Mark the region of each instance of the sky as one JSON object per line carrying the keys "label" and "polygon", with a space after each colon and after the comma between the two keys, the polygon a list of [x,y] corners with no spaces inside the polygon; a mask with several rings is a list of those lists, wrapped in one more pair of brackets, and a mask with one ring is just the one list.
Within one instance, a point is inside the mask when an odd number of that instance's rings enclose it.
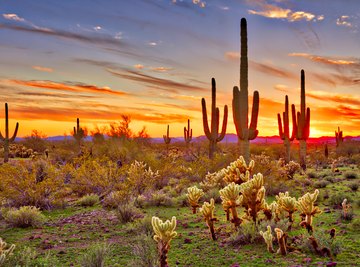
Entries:
{"label": "sky", "polygon": [[[0,118],[4,118],[4,102],[9,103],[10,134],[18,121],[20,125],[18,136],[28,136],[34,128],[49,136],[69,134],[79,117],[81,126],[85,126],[90,130],[96,126],[101,127],[120,120],[122,114],[130,115],[132,121],[130,126],[135,133],[145,126],[151,137],[159,137],[166,133],[166,127],[170,124],[170,136],[181,136],[189,118],[194,136],[203,135],[201,97],[205,97],[209,113],[211,102],[211,78],[215,77],[217,85],[217,105],[220,109],[220,124],[223,118],[224,104],[229,106],[228,133],[236,133],[232,117],[232,88],[239,85],[240,18],[246,17],[248,26],[249,76],[249,104],[255,89],[260,93],[260,100],[258,128],[260,137],[278,135],[277,113],[283,113],[285,96],[289,95],[289,102],[299,109],[300,99],[300,71],[304,68],[306,77],[306,104],[311,110],[311,124],[310,137],[333,136],[339,125],[346,135],[360,135],[360,0],[228,0],[131,0],[74,0],[70,1],[40,0],[34,1],[0,0],[0,7]],[[4,133],[5,121],[1,119],[0,128]]]}

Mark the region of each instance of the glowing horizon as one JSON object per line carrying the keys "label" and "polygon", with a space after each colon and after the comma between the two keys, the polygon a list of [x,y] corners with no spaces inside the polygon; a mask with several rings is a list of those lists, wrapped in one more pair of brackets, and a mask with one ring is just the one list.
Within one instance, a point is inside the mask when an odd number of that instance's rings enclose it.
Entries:
{"label": "glowing horizon", "polygon": [[49,136],[69,134],[79,116],[81,124],[91,130],[95,125],[103,126],[120,120],[122,114],[130,115],[132,119],[130,127],[136,133],[145,125],[151,137],[162,137],[169,123],[171,137],[181,137],[189,117],[194,136],[203,135],[201,107],[201,97],[206,99],[209,113],[211,91],[210,86],[211,78],[215,77],[217,84],[217,105],[220,109],[221,124],[224,105],[228,105],[229,111],[227,133],[235,133],[231,106],[233,86],[238,85],[239,75],[239,22],[241,17],[246,17],[248,22],[249,72],[249,104],[254,90],[259,90],[260,104],[258,127],[260,136],[278,136],[277,113],[283,113],[285,95],[289,95],[289,102],[299,109],[300,99],[300,70],[304,68],[306,76],[306,105],[311,108],[310,137],[332,136],[339,125],[345,136],[360,136],[360,60],[358,52],[360,16],[356,12],[356,2],[350,2],[345,6],[341,0],[335,0],[330,8],[323,0],[313,3],[292,0],[282,1],[262,0],[232,2],[214,1],[210,2],[186,0],[167,0],[149,1],[137,0],[119,4],[115,1],[107,1],[100,6],[94,2],[84,1],[61,3],[57,1],[35,2],[11,1],[3,7],[0,22],[0,89],[3,97],[0,106],[0,131],[4,130],[4,102],[9,104],[10,133],[14,128],[15,122],[20,122],[18,137],[29,136],[34,128]]}

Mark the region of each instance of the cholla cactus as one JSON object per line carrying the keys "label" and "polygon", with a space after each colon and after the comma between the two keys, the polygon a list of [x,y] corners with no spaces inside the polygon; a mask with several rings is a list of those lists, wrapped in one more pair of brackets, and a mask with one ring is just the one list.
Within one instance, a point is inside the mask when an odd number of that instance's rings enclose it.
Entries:
{"label": "cholla cactus", "polygon": [[258,211],[259,212],[264,209],[265,205],[265,190],[263,178],[262,174],[259,172],[256,176],[255,174],[252,179],[240,185],[240,190],[242,194],[241,199],[242,206],[244,207],[248,217],[252,218],[252,220],[256,223]]}
{"label": "cholla cactus", "polygon": [[264,238],[266,245],[267,243],[267,248],[270,253],[274,253],[275,252],[273,248],[273,236],[271,231],[271,227],[269,224],[267,227],[267,231],[264,232],[260,231],[260,235]]}
{"label": "cholla cactus", "polygon": [[174,216],[172,217],[171,222],[168,220],[166,220],[165,224],[162,220],[157,217],[153,216],[152,219],[152,226],[155,233],[154,238],[154,240],[158,242],[158,250],[160,263],[160,267],[166,267],[168,266],[167,261],[167,254],[170,248],[170,243],[173,238],[178,234],[175,230],[176,226],[176,217]]}
{"label": "cholla cactus", "polygon": [[128,171],[128,180],[130,185],[133,186],[139,195],[142,194],[149,185],[153,185],[160,176],[158,171],[154,172],[155,171],[152,171],[150,167],[147,167],[147,164],[143,162],[135,160],[131,165]]}
{"label": "cholla cactus", "polygon": [[222,174],[220,172],[216,172],[212,173],[208,172],[205,177],[204,181],[200,183],[200,186],[205,189],[209,189],[216,188],[224,187],[225,185]]}
{"label": "cholla cactus", "polygon": [[249,164],[250,165],[247,165],[242,155],[237,160],[231,163],[230,164],[227,168],[222,169],[220,172],[223,176],[224,181],[227,183],[235,182],[237,184],[241,184],[249,180],[250,174],[253,170],[255,163],[252,159]]}
{"label": "cholla cactus", "polygon": [[286,242],[286,237],[287,237],[286,233],[284,233],[281,229],[277,228],[273,229],[275,230],[279,246],[277,253],[281,253],[284,257],[287,253]]}
{"label": "cholla cactus", "polygon": [[238,217],[236,207],[240,205],[241,199],[239,195],[240,193],[240,186],[233,182],[221,190],[219,191],[222,202],[223,207],[227,214],[227,218],[229,211],[232,215],[232,219],[231,222],[234,223],[235,227],[240,226],[241,222],[240,218]]}
{"label": "cholla cactus", "polygon": [[300,223],[300,225],[306,227],[306,228],[310,234],[313,230],[312,224],[313,218],[313,216],[318,213],[321,213],[321,210],[317,207],[313,206],[319,194],[319,190],[317,188],[313,194],[307,193],[298,199],[298,206],[302,213],[302,215],[305,215],[305,220]]}
{"label": "cholla cactus", "polygon": [[267,220],[275,219],[275,221],[278,221],[279,219],[279,207],[277,202],[275,201],[273,201],[270,205],[265,202],[263,207],[262,207],[264,215],[266,216]]}
{"label": "cholla cactus", "polygon": [[198,188],[195,186],[194,186],[187,189],[188,193],[189,194],[186,194],[187,197],[190,205],[192,208],[193,214],[197,213],[196,212],[197,207],[199,207],[198,201],[204,194],[203,190]]}
{"label": "cholla cactus", "polygon": [[3,241],[1,237],[0,238],[0,267],[5,261],[7,256],[11,255],[14,249],[15,249],[15,245],[13,243],[9,248],[5,248],[7,247],[7,243]]}
{"label": "cholla cactus", "polygon": [[295,197],[290,197],[289,193],[287,192],[284,193],[280,192],[276,197],[277,203],[280,209],[281,209],[287,212],[288,214],[288,218],[290,223],[289,227],[289,231],[291,229],[291,225],[294,220],[293,219],[293,213],[299,209],[297,207],[298,203]]}
{"label": "cholla cactus", "polygon": [[215,241],[216,239],[214,227],[214,221],[218,220],[214,217],[214,213],[215,205],[213,197],[210,201],[210,203],[206,202],[205,201],[203,205],[200,209],[200,211],[203,215],[206,223],[209,229],[213,240]]}
{"label": "cholla cactus", "polygon": [[342,203],[342,218],[347,218],[347,213],[348,215],[349,210],[351,207],[351,205],[347,203],[347,199],[344,199]]}

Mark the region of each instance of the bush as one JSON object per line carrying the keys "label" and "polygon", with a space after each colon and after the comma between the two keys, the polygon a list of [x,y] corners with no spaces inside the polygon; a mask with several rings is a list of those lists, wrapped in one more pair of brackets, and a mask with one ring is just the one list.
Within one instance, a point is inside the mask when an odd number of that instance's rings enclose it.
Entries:
{"label": "bush", "polygon": [[317,181],[314,183],[314,187],[317,188],[325,188],[329,183],[330,185],[330,182],[325,180],[320,180],[318,181]]}
{"label": "bush", "polygon": [[332,195],[331,196],[329,200],[329,204],[335,207],[336,208],[341,209],[342,207],[342,205],[341,205],[344,199],[347,199],[348,202],[351,202],[352,200],[350,196],[345,194],[346,193],[340,192]]}
{"label": "bush", "polygon": [[21,267],[46,267],[61,266],[61,265],[57,257],[49,251],[45,253],[42,257],[38,257],[39,255],[36,250],[36,249],[28,247],[24,247],[24,248],[15,251],[13,255],[10,258],[8,262],[3,266],[6,267],[14,267],[12,266]]}
{"label": "bush", "polygon": [[344,173],[344,177],[347,179],[357,179],[358,176],[356,172],[350,171],[348,171]]}
{"label": "bush", "polygon": [[357,191],[359,186],[359,184],[355,182],[348,185],[348,187],[353,191]]}
{"label": "bush", "polygon": [[317,176],[318,176],[316,172],[312,171],[311,171],[307,173],[308,178],[315,179],[313,178],[317,178]]}
{"label": "bush", "polygon": [[45,219],[44,215],[41,213],[39,209],[33,206],[24,206],[17,209],[13,208],[9,210],[3,215],[5,219],[6,222],[10,225],[14,227],[19,227],[23,228],[32,226],[33,227],[38,227],[42,225],[44,223]]}
{"label": "bush", "polygon": [[139,236],[135,239],[133,244],[131,245],[132,249],[132,253],[134,257],[135,258],[131,261],[130,266],[147,267],[159,266],[158,259],[158,255],[157,251],[156,246],[152,237],[152,235],[144,235],[144,234]]}
{"label": "bush", "polygon": [[114,191],[109,194],[106,196],[105,197],[102,204],[104,208],[116,209],[119,205],[127,203],[129,203],[130,199],[129,192],[126,192],[126,190],[120,190],[118,191]]}
{"label": "bush", "polygon": [[256,225],[252,222],[247,222],[240,225],[242,226],[226,240],[226,243],[230,246],[239,247],[237,246],[244,245],[254,243],[260,243],[263,241],[263,237],[262,237],[257,229]]}
{"label": "bush", "polygon": [[79,205],[85,207],[89,207],[93,206],[99,202],[99,196],[95,194],[89,194],[84,196],[77,201],[77,205]]}
{"label": "bush", "polygon": [[118,206],[116,215],[121,223],[125,223],[132,222],[137,218],[141,217],[141,215],[139,211],[131,204],[122,204]]}
{"label": "bush", "polygon": [[97,244],[93,246],[92,246],[86,254],[81,257],[80,261],[80,265],[83,267],[101,267],[105,266],[105,261],[108,256],[111,252],[111,245],[107,244]]}

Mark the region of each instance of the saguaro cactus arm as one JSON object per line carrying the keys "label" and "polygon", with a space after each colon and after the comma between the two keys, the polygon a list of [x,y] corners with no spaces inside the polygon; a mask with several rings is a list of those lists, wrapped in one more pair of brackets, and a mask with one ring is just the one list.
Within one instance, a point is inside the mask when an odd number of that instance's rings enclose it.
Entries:
{"label": "saguaro cactus arm", "polygon": [[171,142],[171,138],[169,136],[169,125],[167,125],[167,134],[165,135],[163,135],[164,142],[167,144],[169,144]]}
{"label": "saguaro cactus arm", "polygon": [[5,103],[5,137],[1,134],[1,130],[0,133],[0,139],[3,141],[7,140],[6,139],[10,142],[12,142],[15,140],[18,130],[19,124],[17,121],[13,135],[10,139],[9,136],[9,129],[8,112],[8,105],[9,104]]}
{"label": "saguaro cactus arm", "polygon": [[186,143],[190,143],[192,139],[192,129],[190,127],[190,121],[188,118],[188,128],[184,127],[184,139]]}

